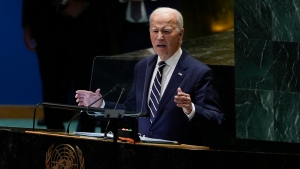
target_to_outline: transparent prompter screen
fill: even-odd
[[[120,84],[125,90],[122,95],[120,99],[119,103],[123,103],[127,96],[130,91],[133,79],[134,73],[134,65],[142,58],[119,56],[98,56],[94,58],[92,70],[90,85],[90,90],[94,92],[97,88],[101,88],[101,94],[103,95],[111,90],[116,84]],[[119,90],[109,94],[105,97],[106,101],[116,102],[120,96],[121,90]]]

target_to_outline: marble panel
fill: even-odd
[[[272,45],[271,41],[261,40],[256,40],[236,39],[235,46],[235,61],[236,65],[235,66],[235,87],[238,88],[256,89],[269,90],[274,90],[273,75],[272,68],[273,68]]]
[[[298,120],[299,114],[299,96],[300,88],[299,83],[300,69],[299,61],[300,23],[300,13],[299,11],[300,1],[278,0],[254,0],[250,1],[244,0],[235,0],[234,4],[235,18],[235,78],[236,104],[235,108],[236,112],[236,124],[237,138],[263,140],[294,143],[300,143],[298,131],[300,127]]]
[[[299,143],[300,141],[299,128],[300,130],[300,118],[299,120],[300,112],[300,94],[298,93],[284,92],[275,92],[274,97],[275,102],[274,106],[275,114],[275,121],[274,125],[275,131],[276,141],[283,142],[290,142]]]
[[[289,42],[273,42],[274,67],[274,82],[275,86],[274,90],[279,91],[281,91],[300,92],[300,82],[299,84],[300,76],[300,54],[299,47],[300,47],[299,43]]]
[[[291,1],[287,0],[272,0],[271,6],[272,10],[272,16],[273,20],[272,27],[272,40],[281,41],[296,42],[300,42],[300,21],[299,23],[300,18],[300,14],[299,10],[300,6],[300,1],[295,0]]]
[[[272,36],[272,12],[270,8],[268,3],[264,0],[235,0],[234,3],[234,25],[235,29],[234,33],[235,38],[252,39],[256,39],[271,40]]]
[[[274,107],[273,103],[274,91],[263,90],[236,89],[235,109],[236,113],[236,132],[237,138],[246,139],[263,140],[274,141]]]

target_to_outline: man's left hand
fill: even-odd
[[[176,94],[174,98],[174,102],[175,102],[177,106],[182,108],[185,114],[186,113],[188,116],[191,113],[192,109],[192,104],[191,99],[189,94],[182,92],[181,88],[179,87],[177,90],[177,96]]]

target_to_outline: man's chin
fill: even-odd
[[[154,49],[157,55],[161,56],[166,55],[167,51],[166,53],[166,48],[164,47],[157,47]]]

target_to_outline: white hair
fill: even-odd
[[[182,14],[177,10],[172,8],[166,7],[160,7],[156,9],[151,13],[151,14],[149,18],[149,23],[151,26],[151,19],[153,15],[154,14],[158,12],[165,12],[172,13],[176,14],[177,22],[178,31],[180,31],[183,27],[183,22],[184,24]]]

